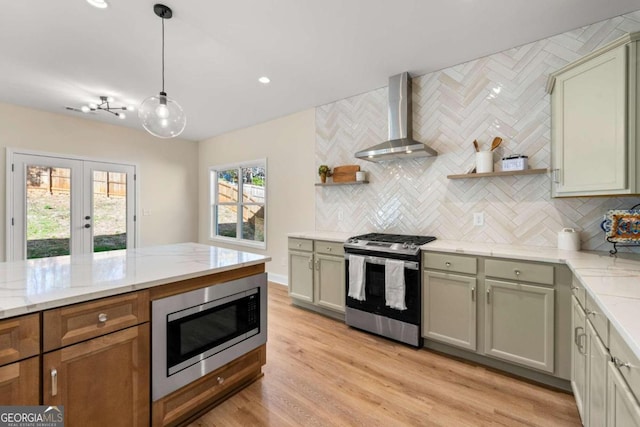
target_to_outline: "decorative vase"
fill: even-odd
[[[320,177],[321,183],[326,183],[326,179],[327,177],[326,173],[322,173],[324,174],[320,174]]]

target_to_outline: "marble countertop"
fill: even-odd
[[[77,256],[66,256],[0,263],[0,319],[89,300],[147,288],[187,279],[263,263],[272,259],[268,256],[194,243],[177,244],[113,251]]]
[[[616,329],[635,354],[640,360],[640,323],[637,318],[640,311],[640,254],[621,254],[617,257],[612,257],[606,252],[566,251],[553,248],[518,246],[513,245],[473,243],[457,241],[437,240],[422,246],[421,250],[506,258],[566,264],[598,305],[609,320],[612,327]]]
[[[306,232],[298,232],[288,233],[288,237],[307,239],[328,241],[335,242],[345,242],[348,238],[353,236],[353,233],[338,232],[324,231],[308,231]]]

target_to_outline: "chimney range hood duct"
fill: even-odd
[[[374,162],[379,162],[397,159],[437,156],[437,152],[423,143],[412,139],[412,122],[411,79],[409,73],[405,72],[389,78],[388,93],[388,102],[389,140],[354,154],[356,158]]]

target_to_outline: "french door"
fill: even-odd
[[[135,247],[135,166],[130,165],[15,152],[11,156],[11,179],[8,209],[9,226],[7,255],[9,260],[27,259],[63,255],[74,255]]]

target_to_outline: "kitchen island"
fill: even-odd
[[[155,300],[213,286],[226,287],[246,278],[259,277],[266,283],[264,264],[271,258],[261,255],[192,243],[179,244],[100,253],[84,256],[66,256],[4,263],[0,263],[0,399],[1,405],[62,405],[67,425],[178,425],[186,422],[259,377],[266,359],[265,344],[255,348],[161,399],[151,402],[151,306]]]

